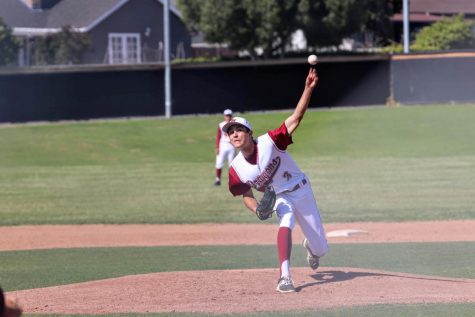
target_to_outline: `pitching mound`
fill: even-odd
[[[270,269],[172,272],[138,275],[53,287],[12,292],[21,302],[26,313],[71,314],[133,313],[164,312],[203,312],[226,313],[244,313],[260,311],[277,311],[332,308],[333,307],[379,304],[450,303],[474,302],[475,279],[453,279],[360,269],[359,268],[321,268],[317,274],[311,274],[308,268],[293,268],[293,278],[298,292],[287,294],[280,294],[274,290],[278,274],[278,270]]]

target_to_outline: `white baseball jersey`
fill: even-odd
[[[272,185],[278,196],[274,207],[278,218],[280,227],[287,227],[293,230],[297,220],[309,244],[312,254],[323,257],[328,251],[328,246],[325,235],[315,197],[308,181],[303,173],[286,151],[288,145],[293,144],[292,139],[284,123],[278,129],[267,132],[256,140],[254,153],[253,157],[246,159],[241,152],[234,158],[229,171],[229,190],[234,196],[241,195],[254,188],[264,192],[266,185]]]
[[[222,131],[223,126],[228,122],[223,121],[219,124],[216,139],[216,148],[219,150],[216,156],[216,163],[215,167],[218,169],[222,169],[224,165],[226,158],[229,166],[233,159],[235,154],[235,150],[231,143],[230,144],[230,139],[228,134]]]
[[[292,144],[292,139],[284,122],[279,128],[268,132],[256,139],[254,156],[247,160],[241,152],[233,159],[229,173],[229,190],[235,196],[245,194],[251,187],[263,192],[266,186],[271,185],[277,194],[292,190],[305,177],[294,161],[286,151],[288,145]]]
[[[222,129],[227,122],[225,121],[223,121],[219,123],[217,135],[216,140],[216,147],[218,147],[225,144],[226,145],[230,144],[230,139],[228,134],[222,131]]]

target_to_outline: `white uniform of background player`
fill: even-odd
[[[290,268],[290,259],[292,242],[291,233],[297,221],[305,236],[304,245],[307,249],[307,259],[311,268],[316,269],[319,264],[319,258],[328,252],[328,247],[317,204],[309,180],[286,151],[288,145],[293,144],[291,134],[298,126],[308,106],[312,92],[318,80],[315,70],[310,68],[305,85],[304,91],[292,115],[284,121],[280,127],[270,131],[254,140],[252,136],[252,128],[249,122],[244,118],[236,117],[223,127],[223,131],[228,133],[233,146],[241,150],[232,163],[229,172],[229,190],[234,196],[242,195],[244,203],[251,211],[256,212],[257,202],[253,195],[252,188],[263,192],[266,186],[271,185],[277,194],[275,209],[280,223],[277,239],[280,267],[280,276],[277,287],[279,292],[290,292],[295,291],[291,277]]]
[[[231,109],[226,109],[223,113],[224,117],[224,121],[220,122],[218,128],[216,139],[216,172],[215,185],[218,186],[221,184],[221,179],[222,169],[224,165],[225,160],[229,161],[227,162],[229,167],[235,155],[235,150],[230,141],[228,134],[222,130],[225,124],[229,122],[232,118],[233,113]]]

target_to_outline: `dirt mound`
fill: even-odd
[[[275,291],[278,271],[273,269],[195,271],[183,272],[172,272],[138,275],[60,286],[12,292],[22,303],[26,313],[33,314],[81,314],[175,312],[245,313],[260,311],[292,311],[308,309],[320,309],[336,307],[377,304],[453,303],[468,302],[475,302],[475,279],[453,279],[361,269],[332,267],[320,269],[318,273],[313,273],[307,268],[293,268],[293,278],[298,292],[289,294],[280,294]]]

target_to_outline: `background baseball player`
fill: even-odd
[[[223,113],[224,117],[224,121],[220,122],[218,128],[216,139],[216,176],[214,185],[217,186],[221,185],[221,180],[222,169],[226,158],[228,162],[228,166],[230,165],[233,159],[235,154],[235,148],[231,145],[228,134],[222,130],[225,124],[229,122],[232,119],[233,113],[231,109],[226,109]]]
[[[288,145],[293,144],[291,135],[298,127],[307,109],[313,91],[318,81],[316,70],[311,68],[306,79],[303,93],[292,115],[287,118],[279,128],[270,131],[254,140],[250,123],[244,118],[236,117],[223,126],[223,131],[229,135],[232,145],[240,151],[232,163],[229,172],[229,190],[234,196],[242,195],[245,206],[257,215],[263,221],[272,215],[272,210],[275,208],[280,224],[277,236],[277,242],[280,265],[280,276],[277,287],[277,291],[284,292],[291,292],[295,291],[290,271],[290,260],[292,241],[292,233],[297,219],[305,236],[303,244],[307,251],[307,259],[311,269],[317,269],[319,265],[319,258],[327,253],[328,247],[317,204],[308,179],[286,151]],[[262,202],[269,192],[275,192],[276,196],[275,204],[269,213],[264,212],[254,196],[252,188],[265,192]],[[267,186],[274,190],[265,190]]]

